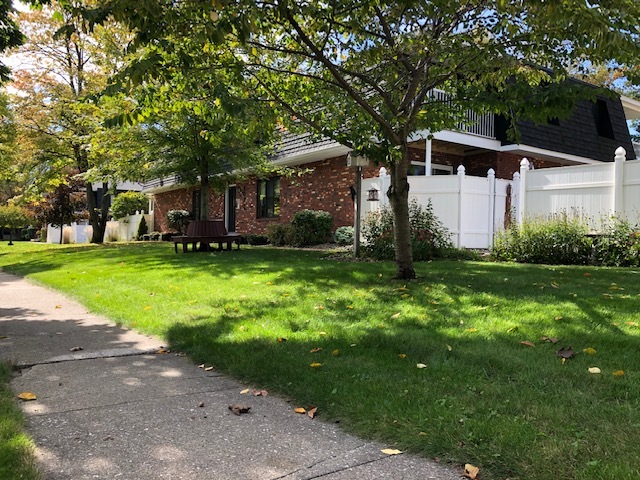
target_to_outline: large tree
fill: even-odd
[[[123,96],[107,97],[91,101],[92,97],[103,89],[109,75],[113,74],[122,57],[127,35],[120,27],[106,24],[89,32],[85,21],[75,9],[80,3],[54,2],[51,6],[40,10],[21,13],[19,21],[22,29],[28,37],[28,42],[14,53],[21,61],[21,65],[15,68],[14,90],[18,92],[13,98],[20,137],[25,140],[20,142],[25,190],[32,197],[46,192],[62,181],[70,170],[77,172],[85,183],[86,201],[90,224],[93,228],[92,242],[101,242],[108,217],[109,195],[103,196],[99,206],[93,193],[96,182],[107,193],[107,180],[115,181],[114,163],[122,164],[133,155],[131,131],[120,130],[107,131],[103,122],[121,108],[127,108],[127,101]]]
[[[24,38],[17,25],[13,16],[14,10],[12,4],[14,0],[0,0],[0,54],[11,48],[19,46],[23,43]],[[10,77],[10,68],[2,61],[0,61],[0,83],[6,82]]]
[[[351,147],[354,151],[388,167],[392,180],[388,193],[394,216],[397,277],[414,278],[408,215],[408,146],[415,131],[433,132],[456,128],[468,108],[541,121],[566,114],[578,95],[564,84],[568,66],[587,61],[633,63],[640,57],[640,4],[634,0],[614,0],[600,4],[577,0],[462,1],[440,0],[334,0],[295,2],[288,0],[215,0],[211,2],[158,0],[107,0],[100,9],[88,11],[86,17],[97,20],[109,14],[138,29],[137,43],[160,43],[170,35],[187,37],[195,49],[211,44],[226,44],[245,69],[246,78],[256,84],[255,94],[274,103],[275,108],[292,129],[301,126]],[[448,98],[430,94],[435,89],[443,90]],[[194,32],[193,25],[204,26]]]

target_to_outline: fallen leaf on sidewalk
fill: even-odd
[[[473,480],[477,478],[479,472],[479,468],[471,464],[465,464],[465,468],[464,472],[463,477],[466,478]]]
[[[2,335],[0,335],[0,339],[6,339],[9,337]]]
[[[56,305],[55,307],[56,309],[60,309],[63,307],[60,305]]]
[[[381,452],[387,455],[396,455],[401,454],[404,452],[400,451],[401,450],[386,448],[388,449],[382,449]]]
[[[241,394],[248,394],[250,391],[250,389],[246,388],[247,389],[243,389],[240,393]]]
[[[248,413],[251,408],[251,406],[244,405],[240,404],[233,404],[228,407],[234,414],[239,416],[240,415],[244,413]]]
[[[30,401],[35,400],[37,399],[36,395],[30,392],[23,392],[17,395],[18,398],[24,401]]]
[[[294,407],[294,412],[299,414],[303,414],[306,413],[306,409],[305,409],[301,407],[296,407],[295,409]]]
[[[214,370],[215,367],[211,366],[204,368],[205,371],[210,371]]]
[[[311,418],[313,419],[315,417],[318,407],[313,407],[307,411],[307,415]]]
[[[263,389],[264,390],[253,390],[252,393],[253,396],[261,396],[265,397],[268,396],[268,391]]]
[[[198,365],[198,368],[203,369],[205,368],[205,364],[202,364]]]
[[[165,347],[161,347],[153,353],[158,354],[166,354],[170,352],[170,350],[163,348]]]
[[[70,349],[70,352],[75,352],[84,350],[83,349],[83,347],[76,346],[78,347],[74,347]]]

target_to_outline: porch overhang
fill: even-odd
[[[626,96],[621,96],[620,98],[625,115],[627,120],[631,120],[640,119],[640,101]]]
[[[603,162],[585,157],[548,150],[527,145],[518,144],[502,145],[498,151],[517,155],[521,155],[524,157],[531,156],[541,159],[548,160],[565,165],[594,164],[598,164]]]

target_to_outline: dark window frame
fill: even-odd
[[[280,216],[280,177],[273,177],[271,178],[258,180],[257,185],[257,218],[276,218]]]

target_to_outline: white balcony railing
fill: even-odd
[[[494,122],[495,116],[491,113],[481,114],[469,109],[464,111],[465,120],[458,123],[456,127],[458,131],[489,138],[495,138],[495,131]],[[436,101],[452,105],[452,96],[441,90],[434,89],[429,92],[429,97],[432,101]]]

